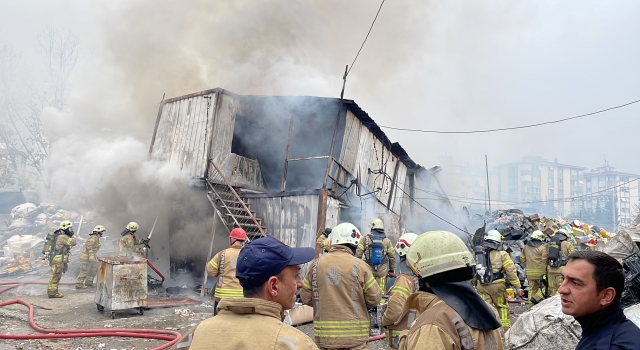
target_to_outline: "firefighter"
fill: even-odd
[[[240,251],[237,262],[236,275],[243,289],[244,298],[223,298],[218,306],[218,315],[205,320],[185,333],[170,350],[193,350],[216,349],[220,350],[263,349],[314,350],[316,346],[310,338],[301,331],[284,323],[284,311],[294,307],[296,299],[296,292],[302,285],[299,266],[312,260],[316,254],[313,248],[293,248],[286,245],[272,235],[249,242]]]
[[[516,296],[524,296],[514,263],[507,252],[499,250],[502,240],[501,234],[496,230],[491,230],[484,237],[483,249],[485,256],[488,252],[491,265],[492,273],[488,275],[490,279],[483,283],[478,279],[476,281],[476,289],[483,299],[493,306],[498,310],[502,324],[505,330],[510,328],[511,324],[509,317],[509,310],[507,302],[506,282],[505,277],[514,288]]]
[[[118,243],[119,244],[118,251],[118,256],[130,257],[135,255],[133,253],[144,253],[144,248],[136,248],[135,245],[148,244],[149,240],[147,239],[137,239],[135,236],[135,232],[138,230],[139,226],[136,222],[130,222],[125,229],[121,234],[121,238]]]
[[[236,267],[238,256],[247,239],[246,232],[241,228],[234,228],[229,235],[229,248],[218,252],[209,262],[205,268],[209,276],[217,277],[214,296],[215,300],[214,307],[214,315],[217,314],[217,306],[221,298],[232,297],[243,298],[243,291],[236,274]]]
[[[58,292],[58,284],[63,273],[67,272],[69,255],[71,247],[76,246],[76,241],[73,237],[74,233],[73,229],[73,225],[70,221],[66,220],[60,223],[58,230],[57,237],[55,237],[55,243],[51,252],[50,253],[50,259],[51,275],[47,289],[48,298],[61,298],[65,296]]]
[[[407,301],[401,317],[410,319],[419,314],[409,329],[402,332],[399,338],[399,349],[423,350],[466,349],[486,350],[484,349],[504,350],[501,326],[497,314],[474,290],[471,282],[474,276],[475,266],[474,258],[462,240],[453,233],[444,231],[432,231],[421,234],[410,247],[406,256],[407,264],[419,279],[419,291],[411,295]]]
[[[570,255],[575,252],[575,248],[573,246],[568,240],[568,235],[566,230],[560,229],[551,237],[551,241],[549,245],[548,256],[548,263],[547,270],[548,268],[549,296],[559,295],[558,290],[563,281],[562,272]],[[557,258],[552,259],[552,255],[555,257],[557,253]]]
[[[546,269],[547,265],[548,251],[546,243],[544,241],[544,235],[541,231],[537,230],[531,234],[531,238],[522,251],[520,256],[520,260],[526,271],[526,276],[529,283],[529,293],[528,298],[530,304],[537,304],[545,298],[545,294],[542,288],[546,289],[545,285],[547,282]]]
[[[315,341],[320,349],[366,349],[370,330],[370,321],[368,308],[375,307],[380,302],[381,294],[371,270],[365,262],[354,256],[361,234],[355,226],[349,223],[343,223],[333,228],[331,247],[328,254],[321,256],[309,266],[300,294],[303,303],[312,306],[314,311],[314,331]]]
[[[358,244],[355,257],[361,259],[364,253],[364,259],[371,268],[378,284],[381,292],[385,294],[386,281],[390,273],[393,274],[396,268],[395,253],[392,243],[386,236],[384,230],[384,225],[381,219],[376,218],[371,221],[369,225],[371,232],[369,235],[363,237]]]
[[[387,307],[383,315],[382,321],[389,346],[395,347],[394,340],[399,336],[401,331],[409,328],[410,324],[400,324],[400,317],[404,308],[407,298],[418,290],[418,278],[413,273],[406,263],[406,254],[409,248],[418,236],[416,233],[405,233],[399,239],[395,246],[395,250],[400,258],[398,265],[399,273],[396,278],[394,285],[390,289]]]
[[[326,228],[325,231],[320,234],[316,241],[316,250],[319,254],[328,252],[331,244],[331,242],[328,238],[331,233],[331,228]]]
[[[93,281],[98,269],[98,262],[96,256],[97,251],[99,250],[101,245],[99,241],[106,229],[104,225],[97,225],[93,230],[89,238],[85,242],[83,251],[80,256],[81,266],[81,270],[76,281],[75,289],[85,289],[89,287],[96,287]]]

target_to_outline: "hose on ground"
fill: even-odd
[[[20,304],[29,307],[29,324],[35,331],[46,334],[12,335],[0,334],[0,339],[39,339],[62,338],[108,337],[124,337],[153,339],[169,341],[169,342],[153,349],[158,350],[166,349],[178,342],[181,336],[179,332],[168,330],[123,328],[101,329],[50,329],[39,327],[34,320],[34,309],[33,305],[25,301],[18,299],[0,303],[0,307],[16,304]],[[0,286],[9,286],[0,291],[1,293],[21,285],[30,284],[42,285],[48,282],[34,282],[0,282]],[[59,283],[65,285],[73,285],[76,283]]]
[[[386,337],[386,333],[385,335],[384,333],[379,335],[369,337],[369,339],[368,341],[370,342],[378,340],[383,339]]]

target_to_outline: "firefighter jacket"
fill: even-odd
[[[568,256],[574,253],[575,252],[575,248],[574,247],[570,242],[565,240],[561,242],[560,249],[560,259],[562,260],[561,265],[559,268],[553,268],[549,266],[548,265],[548,269],[549,273],[554,274],[560,274],[568,259]]]
[[[309,337],[297,329],[282,322],[284,318],[284,312],[281,305],[277,303],[257,298],[227,298],[220,301],[217,316],[206,319],[183,335],[179,341],[170,350],[196,350],[213,349],[228,350],[251,349],[296,350],[319,349]]]
[[[94,234],[89,236],[84,245],[84,247],[80,257],[81,260],[89,260],[89,256],[94,256],[94,260],[95,259],[95,255],[99,249],[100,249],[101,245],[99,241],[100,237],[98,234]]]
[[[139,245],[144,243],[144,240],[138,239],[132,234],[124,234],[119,241],[118,256],[133,256],[136,252],[141,254],[144,250],[141,248],[136,248],[135,245]]]
[[[393,245],[389,239],[385,237],[382,242],[383,248],[383,262],[376,271],[372,268],[373,273],[375,277],[387,276],[388,271],[395,271],[396,267],[396,254]],[[364,253],[364,260],[371,266],[371,261],[372,239],[370,234],[361,238],[359,242],[355,256],[357,258],[362,258]]]
[[[546,274],[547,261],[548,253],[548,249],[546,244],[542,244],[537,247],[527,244],[524,248],[520,256],[521,262],[525,268],[527,277],[528,279],[539,280],[542,275]]]
[[[52,263],[68,263],[69,254],[70,252],[70,248],[77,244],[76,239],[65,234],[61,234],[56,238],[55,247],[55,252],[51,260]]]
[[[462,318],[455,310],[434,294],[425,292],[417,292],[410,296],[404,308],[402,317],[419,314],[409,329],[402,332],[399,338],[399,349],[406,350],[461,350],[465,349],[486,350],[503,350],[504,346],[500,328],[493,330],[484,331],[468,326]],[[493,310],[497,318],[497,311]]]
[[[400,335],[400,332],[409,327],[393,327],[399,325],[400,319],[407,299],[415,292],[418,290],[418,279],[416,276],[399,273],[394,284],[389,292],[389,297],[386,310],[383,315],[382,323],[385,328],[386,339],[388,340],[390,346],[393,346],[393,339]]]
[[[313,307],[314,311],[314,333],[316,343],[323,348],[352,348],[364,344],[368,341],[370,329],[370,319],[368,308],[377,306],[381,298],[381,293],[370,268],[363,260],[354,257],[351,249],[343,245],[333,245],[330,249],[329,253],[322,256],[310,264],[303,282],[303,287],[300,291],[302,302]]]
[[[216,284],[214,296],[217,302],[222,298],[232,297],[243,298],[243,289],[236,275],[236,267],[237,259],[242,247],[232,246],[216,254],[209,262],[206,267],[208,275],[214,277],[218,276]]]
[[[490,257],[492,265],[493,275],[500,278],[494,278],[493,283],[505,283],[505,276],[509,283],[513,286],[519,291],[521,287],[520,281],[514,264],[508,253],[504,251],[492,250],[490,252]]]

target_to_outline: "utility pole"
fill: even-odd
[[[490,197],[490,188],[489,181],[488,168],[488,164],[487,155],[485,155],[485,165],[487,181],[487,193],[489,210],[490,214],[492,212],[491,208]]]

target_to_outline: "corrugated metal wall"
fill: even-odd
[[[216,93],[211,93],[163,103],[151,151],[152,159],[167,161],[176,165],[194,178],[202,178],[205,172],[209,142],[214,118],[213,112],[215,108]]]
[[[215,163],[221,170],[226,167],[230,157],[235,119],[239,109],[239,104],[238,99],[232,96],[222,93],[217,100],[216,115],[212,137],[212,146],[211,157]],[[222,182],[214,169],[210,169],[209,173],[209,177],[212,182]],[[229,174],[224,175],[229,176]]]
[[[375,191],[378,187],[382,188],[374,194],[382,203],[387,204],[391,195],[392,181],[397,168],[398,175],[395,180],[401,184],[406,182],[407,166],[401,162],[396,168],[396,163],[400,161],[393,155],[388,147],[384,147],[382,143],[351,111],[347,111],[345,130],[343,137],[342,148],[339,161],[353,176],[360,177],[360,183],[370,191]],[[396,212],[400,212],[404,194],[395,187],[390,208]],[[369,173],[370,168],[373,173]]]

